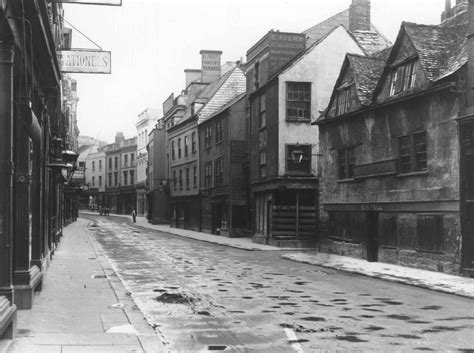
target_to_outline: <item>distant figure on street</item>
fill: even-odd
[[[136,223],[136,211],[134,208],[132,211],[132,215],[133,223]]]

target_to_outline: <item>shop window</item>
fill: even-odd
[[[294,145],[286,145],[286,172],[291,173],[296,173],[311,174],[311,145],[301,145],[298,144]]]
[[[417,215],[417,250],[427,251],[434,252],[442,252],[443,250],[444,237],[443,220],[443,215]]]
[[[379,235],[380,241],[381,246],[388,247],[392,247],[397,248],[397,215],[381,215],[381,219]]]
[[[366,239],[367,228],[366,225],[366,215],[363,213],[339,212],[331,212],[329,215],[329,226],[330,236],[338,240],[341,240],[359,243]]]
[[[427,139],[426,132],[422,132],[399,137],[399,172],[402,173],[418,172],[427,170]]]
[[[338,171],[339,175],[338,176],[341,180],[353,178],[354,173],[355,157],[355,147],[345,148],[338,151]]]
[[[303,120],[310,121],[311,107],[311,83],[301,82],[287,82],[286,117],[287,120]]]
[[[391,73],[390,92],[390,96],[392,96],[407,90],[411,88],[415,87],[416,79],[416,73],[418,65],[418,60],[411,60],[411,61],[401,64],[393,68]]]

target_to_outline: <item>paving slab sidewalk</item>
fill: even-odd
[[[137,217],[137,221],[136,226],[143,228],[155,230],[171,234],[194,239],[247,250],[259,251],[264,250],[278,250],[293,251],[298,250],[298,253],[290,253],[282,254],[281,257],[292,261],[300,262],[366,276],[377,278],[388,281],[410,285],[470,298],[474,298],[474,279],[431,271],[422,270],[401,266],[377,262],[370,262],[360,259],[337,255],[318,252],[306,249],[284,249],[272,246],[252,243],[251,238],[228,238],[194,231],[172,228],[167,225],[153,225],[148,222],[145,217]],[[80,213],[89,214],[97,215],[97,213],[85,212]],[[131,219],[131,217],[120,215],[113,216],[125,217]]]
[[[470,298],[474,298],[474,279],[465,277],[452,275],[431,271],[417,269],[378,262],[369,262],[365,260],[332,254],[318,252],[284,254],[280,257],[290,260],[319,266],[381,279],[385,280],[429,289]]]
[[[63,236],[46,273],[41,292],[36,292],[32,309],[18,311],[17,337],[8,351],[14,353],[33,352],[118,352],[161,352],[166,351],[159,336],[148,324],[106,259],[86,230],[89,220],[79,219],[63,229]]]

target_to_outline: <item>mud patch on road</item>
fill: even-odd
[[[335,337],[337,340],[346,341],[357,343],[364,342],[369,342],[366,340],[360,339],[360,338],[354,335],[348,335],[344,336],[337,336]]]
[[[168,304],[190,304],[196,301],[195,300],[195,299],[191,297],[185,295],[181,293],[168,293],[166,292],[161,295],[155,298],[156,301]]]
[[[443,308],[442,306],[432,305],[430,306],[426,306],[419,309],[423,310],[439,310]]]
[[[384,330],[386,328],[379,326],[374,325],[370,325],[366,327],[364,327],[365,330],[374,331]]]
[[[309,321],[313,321],[317,322],[326,321],[326,319],[321,317],[317,317],[311,316],[309,317],[304,317],[300,319],[302,320]]]
[[[398,320],[402,320],[406,321],[413,320],[413,317],[405,315],[391,314],[392,315],[387,315],[387,317],[393,319]]]
[[[452,332],[461,330],[467,327],[464,326],[436,326],[429,328],[422,331],[420,332],[424,333],[431,333],[448,332]],[[470,351],[473,352],[474,350]]]

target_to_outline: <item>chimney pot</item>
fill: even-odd
[[[350,5],[349,12],[349,29],[351,32],[356,31],[371,31],[371,7],[370,0],[352,0],[352,4]]]

